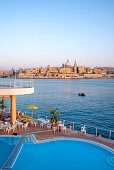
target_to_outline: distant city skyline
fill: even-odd
[[[82,66],[93,67],[97,66],[104,67],[114,67],[114,4],[114,0],[48,0],[22,0],[18,1],[12,0],[6,0],[4,1],[0,1],[0,70],[8,70],[12,68],[17,69],[21,68],[25,68],[46,67],[47,65],[54,66],[61,66],[63,62],[64,64],[68,58],[73,66],[75,58],[77,62],[77,65]]]

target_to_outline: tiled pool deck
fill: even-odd
[[[67,129],[67,131],[65,132],[57,132],[54,134],[52,130],[48,130],[42,129],[38,127],[34,127],[30,126],[26,129],[28,130],[15,130],[15,134],[16,133],[19,135],[23,135],[34,134],[38,141],[49,139],[56,138],[76,138],[85,139],[101,143],[102,144],[106,145],[114,149],[114,140],[110,140],[106,138],[100,137],[96,137],[95,135],[89,134],[81,134],[81,132],[74,130],[75,131]],[[8,134],[4,132],[1,129],[0,131],[0,135],[12,135],[13,132],[12,132]]]

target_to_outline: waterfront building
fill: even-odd
[[[0,71],[0,77],[15,77],[15,71],[18,78],[59,78],[66,78],[64,79],[71,78],[105,78],[113,78],[114,76],[112,69],[113,70],[114,70],[113,68],[101,67],[94,67],[94,68],[82,66],[77,66],[76,59],[74,62],[73,67],[71,64],[69,60],[67,60],[67,62],[60,67],[51,67],[49,64],[48,66],[44,68],[43,67],[37,68],[39,67],[33,68],[29,68],[25,69],[21,68],[19,70],[15,70],[13,69],[9,71]]]
[[[87,72],[86,67],[84,66],[78,66],[78,72],[79,74],[83,74]]]

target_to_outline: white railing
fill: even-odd
[[[0,81],[0,88],[11,88],[9,89],[16,88],[30,88],[34,87],[33,80],[23,80],[25,81],[21,80],[16,80],[18,79],[11,81]]]

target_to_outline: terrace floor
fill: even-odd
[[[23,135],[34,134],[38,141],[49,139],[56,138],[77,138],[89,140],[101,143],[102,144],[106,145],[114,149],[114,140],[110,140],[106,138],[100,137],[96,137],[95,135],[89,134],[81,134],[81,132],[74,130],[67,129],[66,132],[58,132],[58,131],[54,134],[52,130],[40,129],[42,128],[38,127],[28,126],[26,130],[18,129],[15,130],[15,134],[16,133],[19,135]],[[0,135],[8,135],[8,133],[7,133],[2,130],[0,130]],[[12,135],[13,133],[14,132],[10,132],[9,135]]]

